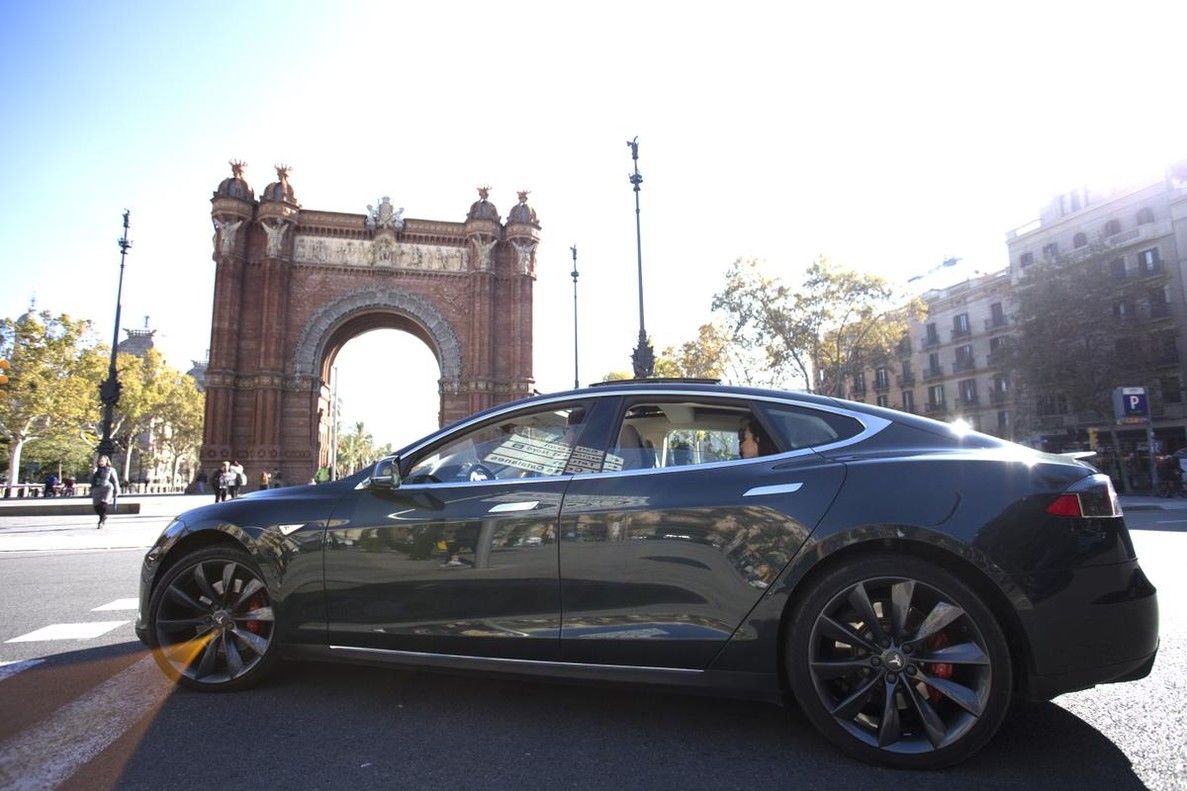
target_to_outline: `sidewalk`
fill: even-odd
[[[213,495],[133,495],[120,498],[119,513],[110,516],[103,529],[96,529],[97,519],[87,500],[81,498],[37,500],[0,501],[0,552],[69,551],[123,549],[148,549],[175,515],[214,501]],[[69,512],[64,514],[54,510],[61,503],[87,506],[83,513]],[[39,507],[44,510],[31,514],[27,512]],[[125,511],[124,505],[135,506]]]
[[[1164,498],[1148,495],[1119,495],[1119,501],[1123,511],[1140,510],[1187,510],[1187,498],[1178,497],[1172,498]]]

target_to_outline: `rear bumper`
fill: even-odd
[[[1039,700],[1104,683],[1133,680],[1149,675],[1158,649],[1158,609],[1156,591],[1135,560],[1124,563],[1084,567],[1072,570],[1035,575],[1027,579],[1026,588],[1034,608],[1019,613],[1029,640],[1031,651],[1026,697]]]

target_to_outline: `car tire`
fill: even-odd
[[[201,691],[233,691],[253,686],[268,674],[278,655],[273,600],[258,566],[247,552],[237,547],[215,546],[185,555],[164,574],[150,598],[146,632],[154,658],[164,672],[182,686]]]
[[[813,582],[796,608],[786,638],[784,660],[788,683],[805,715],[826,738],[849,755],[866,762],[899,768],[930,769],[958,763],[980,750],[994,735],[1009,709],[1013,679],[1010,651],[1000,625],[977,593],[942,566],[911,556],[884,553],[841,563]]]

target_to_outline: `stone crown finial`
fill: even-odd
[[[530,191],[526,190],[518,191],[518,198],[521,204],[526,204]]]
[[[241,160],[234,159],[229,161],[230,166],[232,170],[232,177],[240,180],[243,176],[243,171],[247,164],[247,163]]]
[[[489,195],[490,188],[488,184],[487,186],[481,186],[477,188],[479,196],[481,200],[487,200]]]
[[[285,164],[278,164],[274,166],[276,171],[278,178],[281,183],[287,183],[288,175],[292,168]]]

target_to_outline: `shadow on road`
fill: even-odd
[[[939,773],[906,773],[866,766],[843,757],[820,738],[797,710],[756,703],[614,687],[577,686],[471,675],[449,675],[309,663],[281,665],[270,681],[254,690],[227,695],[174,691],[156,713],[126,733],[62,788],[160,789],[206,786],[203,776],[224,787],[363,788],[777,788],[862,788],[875,783],[908,784],[914,789],[1143,789],[1124,754],[1099,732],[1055,704],[1028,705],[1015,711],[995,740],[971,762]]]

